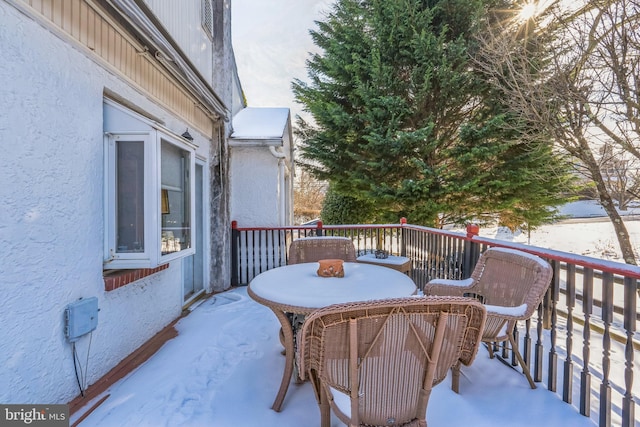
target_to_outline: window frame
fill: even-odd
[[[166,188],[162,182],[162,172],[161,167],[157,167],[157,189],[156,193],[158,198],[157,205],[155,212],[158,215],[157,228],[156,232],[158,237],[158,252],[161,265],[162,264],[177,258],[181,258],[195,253],[195,195],[195,149],[191,150],[187,149],[188,144],[184,144],[164,133],[159,133],[157,144],[157,164],[161,166],[162,148],[162,141],[166,142],[175,146],[189,154],[188,165],[188,172],[189,176],[188,189],[183,189],[183,191],[188,191],[189,203],[189,247],[176,252],[168,253],[164,255],[162,253],[161,241],[162,235],[162,221],[161,217],[162,205],[162,190]]]
[[[104,204],[104,244],[103,269],[127,269],[154,268],[172,261],[195,253],[195,193],[195,181],[194,177],[196,153],[196,145],[148,120],[141,120],[141,124],[152,126],[148,130],[134,131],[105,131],[104,137],[105,181]],[[144,170],[144,179],[143,250],[139,252],[120,252],[116,250],[118,229],[117,218],[117,181],[116,142],[143,142]],[[162,141],[169,143],[188,153],[189,174],[188,178],[189,203],[189,247],[181,250],[163,255],[161,245],[162,228],[161,207],[162,172],[161,167]],[[138,120],[142,119],[132,112],[114,103],[108,103],[104,103],[114,107]]]

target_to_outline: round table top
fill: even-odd
[[[396,270],[376,265],[368,264],[344,262],[344,269],[345,274],[343,278],[326,277],[317,276],[318,262],[288,265],[269,270],[258,275],[249,283],[249,291],[261,299],[275,304],[302,308],[299,312],[314,310],[333,304],[412,296],[417,290],[415,283],[406,275]]]

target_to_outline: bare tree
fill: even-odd
[[[623,150],[626,156],[640,159],[640,99],[638,89],[640,74],[640,41],[637,27],[640,22],[639,0],[614,0],[588,1],[579,4],[558,1],[533,21],[529,19],[524,32],[521,23],[514,20],[502,20],[484,34],[476,61],[478,68],[503,92],[512,112],[533,125],[532,140],[546,137],[575,159],[576,165],[593,181],[600,202],[613,224],[625,263],[636,265],[636,259],[629,235],[614,203],[607,176],[603,174],[600,154]]]
[[[296,175],[294,181],[294,223],[301,224],[319,218],[321,213],[327,189],[327,183],[319,179],[311,172],[317,165],[303,161],[296,155]],[[297,116],[294,131],[296,150],[301,142],[308,138],[314,132],[314,128],[306,121],[302,117]]]
[[[296,223],[303,223],[319,217],[322,207],[326,190],[326,184],[314,178],[312,174],[303,168],[297,168],[298,172],[294,184],[294,217]]]
[[[610,144],[602,147],[600,161],[600,167],[607,187],[619,210],[627,210],[630,202],[636,199],[640,199],[640,170],[638,167],[638,160],[634,158],[630,158],[625,151],[619,148],[615,152]]]

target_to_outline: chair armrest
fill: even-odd
[[[424,286],[424,295],[458,296],[462,296],[462,294],[473,288],[474,282],[472,278],[467,279],[458,280],[442,279],[434,279],[430,281]]]

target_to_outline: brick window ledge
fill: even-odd
[[[103,276],[105,287],[105,291],[112,291],[128,284],[146,277],[168,268],[169,264],[168,263],[154,268],[133,269],[121,270],[106,270],[103,272]]]

